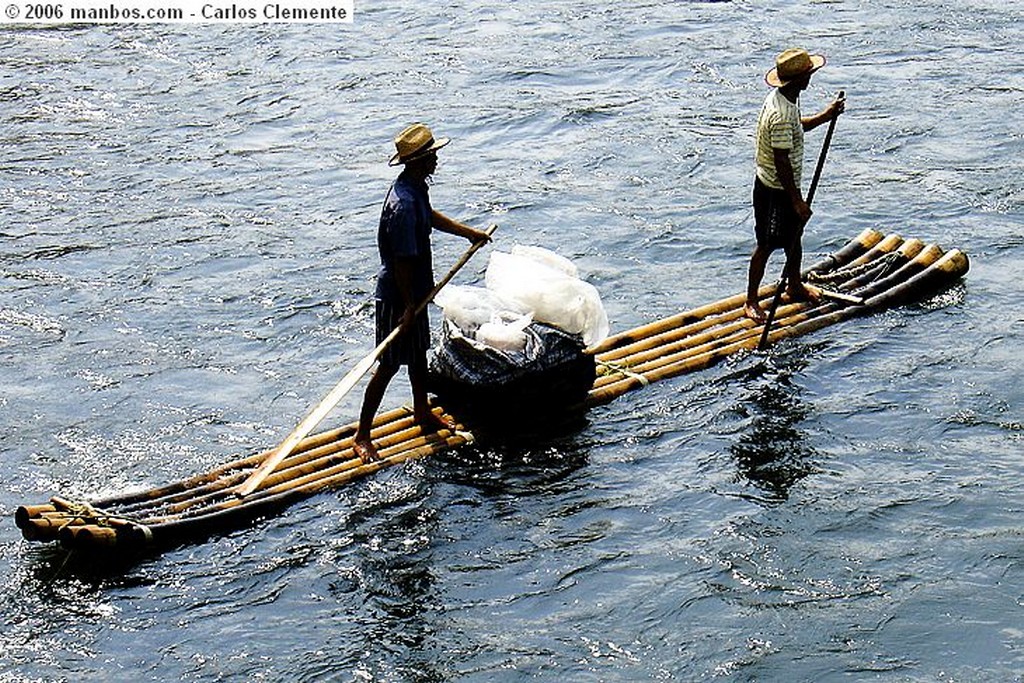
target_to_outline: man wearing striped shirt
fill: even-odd
[[[801,282],[802,236],[804,227],[812,213],[801,191],[804,132],[837,118],[845,109],[845,100],[838,99],[814,116],[803,118],[800,113],[799,94],[809,86],[811,75],[825,64],[825,58],[798,48],[784,50],[776,59],[776,66],[766,74],[765,81],[774,88],[766,97],[758,118],[756,137],[756,174],[753,193],[756,244],[749,266],[747,296],[743,314],[760,324],[767,318],[759,303],[757,294],[770,254],[779,247],[785,251],[787,292],[792,299],[803,300],[815,296],[815,291]]]

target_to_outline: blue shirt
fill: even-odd
[[[413,178],[403,171],[393,183],[383,204],[378,233],[378,248],[382,265],[377,278],[376,298],[399,305],[404,302],[395,277],[395,265],[397,258],[410,259],[414,270],[412,297],[417,303],[428,295],[433,286],[432,260],[430,238],[432,227],[432,212],[427,185],[424,180]]]

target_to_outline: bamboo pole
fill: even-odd
[[[28,524],[30,519],[48,513],[56,512],[56,507],[51,504],[40,504],[38,505],[26,505],[20,506],[16,509],[15,520],[17,527],[23,529]]]
[[[64,520],[58,520],[48,517],[40,515],[26,520],[19,526],[22,532],[23,538],[30,541],[47,541],[56,539],[60,529],[68,523]]]
[[[170,508],[187,507],[197,501],[237,485],[249,475],[245,470],[222,475],[219,479],[195,487],[157,498],[153,498],[131,506],[119,509],[123,512],[144,512],[149,511],[154,514],[162,508]],[[338,430],[340,438],[335,440],[317,439],[317,447],[304,449],[298,453],[294,453],[283,461],[278,469],[283,470],[309,462],[322,462],[351,447],[354,430]],[[405,408],[391,412],[392,419],[376,420],[373,434],[388,434],[406,427],[413,422],[412,411]]]
[[[111,547],[117,545],[117,533],[114,528],[95,525],[74,526],[64,527],[60,532],[59,537],[61,544],[68,548],[99,547]]]
[[[848,265],[850,267],[856,267],[873,261],[884,255],[896,250],[901,246],[905,240],[899,235],[894,233],[883,236],[883,239],[859,256],[851,260]]]
[[[160,498],[220,479],[224,475],[241,469],[252,468],[264,460],[273,450],[269,449],[221,465],[209,471],[155,488],[97,499],[94,504],[100,506],[126,505],[136,503],[145,503],[152,499]],[[338,428],[319,433],[305,438],[295,450],[295,454],[303,452],[354,433],[356,428],[355,424],[351,423]],[[406,416],[410,411],[405,408],[397,408],[382,414],[375,420],[375,424],[388,422]]]
[[[256,496],[265,489],[292,485],[292,480],[336,466],[359,461],[352,450],[352,437],[347,437],[340,441],[322,446],[318,452],[309,451],[318,457],[296,462],[286,462],[265,479],[261,489],[248,497]],[[164,517],[191,514],[190,509],[205,505],[212,506],[220,504],[221,494],[236,482],[232,480],[226,482],[216,491],[208,492],[166,507],[162,512],[162,516],[147,517],[141,521],[148,522]],[[374,439],[386,443],[394,442],[397,435],[404,435],[399,441],[421,432],[421,428],[410,418],[392,422],[371,432]],[[441,412],[441,408],[434,408],[435,412]],[[232,498],[237,499],[232,493]]]
[[[302,486],[268,494],[266,489],[262,489],[255,495],[242,499],[231,497],[215,508],[193,517],[166,520],[147,525],[153,539],[162,543],[179,539],[186,539],[198,532],[214,530],[233,520],[254,518],[266,512],[323,490],[332,489],[356,479],[370,475],[384,468],[399,464],[408,460],[433,454],[469,443],[465,437],[459,434],[442,437],[435,434],[426,439],[428,443],[382,452],[382,459],[304,482]]]
[[[666,344],[716,327],[726,323],[732,323],[743,316],[742,307],[745,302],[745,295],[737,295],[723,300],[706,309],[711,313],[706,317],[700,318],[692,314],[685,319],[684,324],[673,327],[670,323],[676,322],[677,316],[664,319],[648,326],[654,333],[630,343],[618,345],[606,352],[599,354],[597,358],[598,362],[606,364],[623,359],[639,352],[663,348]],[[899,254],[903,247],[900,240],[885,240],[883,244],[876,245],[872,250],[875,258],[879,258],[896,250]],[[771,297],[774,293],[774,284],[759,289],[759,294],[764,298]]]
[[[967,271],[968,263],[965,256],[953,252],[945,255],[934,245],[921,251],[919,255],[895,274],[868,292],[869,297],[863,306],[841,306],[829,303],[819,307],[817,312],[810,314],[799,311],[807,304],[794,304],[786,313],[786,325],[773,331],[770,340],[778,340],[809,333],[828,325],[918,296],[929,288],[953,281]],[[755,338],[759,335],[748,330],[737,337],[720,340],[631,368],[631,375],[595,388],[586,399],[586,406],[600,405],[647,383],[706,368],[741,350],[756,348]]]

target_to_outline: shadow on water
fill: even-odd
[[[550,511],[566,490],[579,486],[579,473],[586,470],[589,449],[580,427],[587,423],[579,416],[572,420],[500,438],[492,431],[472,446],[444,451],[422,462],[423,471],[411,478],[399,477],[410,488],[402,500],[355,508],[345,524],[353,539],[345,561],[353,567],[354,578],[343,588],[352,594],[354,611],[348,617],[359,625],[356,636],[364,652],[357,667],[369,674],[422,683],[438,683],[459,678],[452,651],[474,652],[487,650],[478,633],[460,628],[446,616],[461,599],[453,592],[451,569],[471,585],[493,570],[489,557],[518,549],[525,541],[514,531],[508,538],[495,531],[535,513],[538,508]],[[378,483],[382,489],[390,487],[397,479]],[[485,599],[474,590],[471,602]]]
[[[356,514],[350,519],[354,552],[347,559],[353,561],[357,578],[336,590],[353,593],[355,600],[346,618],[357,625],[357,632],[349,637],[362,641],[359,667],[365,671],[390,671],[402,679],[422,683],[431,683],[448,680],[434,643],[437,626],[433,617],[443,607],[443,597],[437,578],[438,568],[432,541],[438,534],[437,514],[419,501],[410,501],[384,515],[379,513]],[[312,670],[297,679],[317,680],[318,671]]]
[[[768,495],[768,502],[781,503],[787,499],[791,488],[804,477],[820,471],[815,462],[817,454],[806,442],[805,433],[798,427],[813,410],[801,397],[799,388],[791,379],[807,365],[806,358],[814,356],[818,350],[809,344],[773,350],[764,360],[744,373],[749,392],[734,409],[749,419],[749,423],[729,450],[736,461],[738,477],[747,481]]]
[[[570,447],[514,448],[494,445],[453,450],[430,458],[425,476],[418,476],[414,491],[403,501],[354,510],[345,526],[352,539],[343,563],[351,567],[352,577],[336,589],[350,595],[337,597],[345,605],[346,619],[353,627],[348,637],[351,646],[362,653],[353,667],[362,674],[417,683],[439,683],[460,678],[452,655],[454,651],[475,652],[487,649],[478,634],[451,621],[447,616],[460,599],[452,594],[452,562],[467,582],[481,581],[479,572],[488,573],[485,556],[508,541],[496,536],[477,537],[496,523],[492,518],[508,505],[521,512],[530,509],[527,497],[551,494],[585,464],[586,457]],[[295,680],[321,680],[317,675],[340,666],[328,656],[323,672],[316,667],[306,669]],[[466,543],[466,557],[452,549]]]
[[[67,549],[55,544],[29,548],[25,554],[26,585],[36,586],[43,599],[50,595],[58,599],[64,594],[53,593],[48,587],[71,580],[98,590],[128,587],[145,584],[148,580],[136,571],[148,560],[157,557],[159,553],[143,551],[114,553]]]
[[[585,435],[589,421],[583,412],[556,416],[547,422],[517,422],[515,427],[478,431],[478,444],[471,448],[455,449],[435,456],[434,461],[448,483],[470,487],[485,496],[500,495],[535,496],[557,490],[569,480],[572,474],[587,466],[589,451]]]

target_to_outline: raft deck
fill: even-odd
[[[216,532],[240,527],[256,517],[278,511],[295,502],[373,474],[382,469],[472,443],[474,436],[462,426],[454,433],[423,434],[404,407],[378,415],[371,433],[382,459],[364,465],[351,451],[355,422],[306,438],[253,493],[240,498],[235,491],[273,450],[253,454],[198,475],[144,491],[91,500],[71,500],[56,494],[48,503],[18,507],[14,518],[26,540],[44,542],[58,541],[67,548],[104,548],[135,549],[195,542]],[[790,302],[783,298],[768,337],[769,343],[806,334],[848,319],[927,298],[951,286],[969,270],[969,260],[964,253],[869,229],[805,272],[807,279],[844,296],[830,296],[818,302]],[[600,405],[653,382],[705,369],[738,352],[757,348],[764,328],[743,316],[743,293],[614,335],[592,349],[599,373],[580,410]],[[765,308],[769,308],[777,285],[766,285],[758,291]]]

